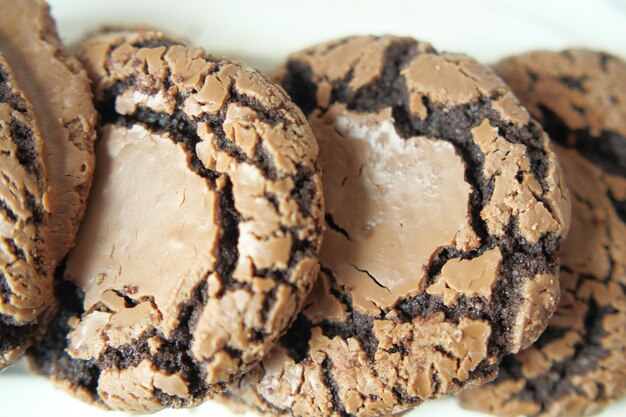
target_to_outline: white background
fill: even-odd
[[[181,0],[51,0],[52,10],[63,38],[70,43],[77,42],[86,33],[104,26],[138,25],[155,27],[187,39],[217,55],[228,55],[270,73],[277,68],[289,53],[318,42],[350,34],[385,34],[408,35],[431,42],[438,49],[470,54],[489,64],[504,56],[532,49],[556,49],[580,46],[604,49],[626,58],[626,0],[440,0],[422,1],[400,0],[317,0],[304,2],[296,0],[219,1]],[[120,413],[104,412],[81,403],[63,392],[56,390],[45,380],[28,375],[18,366],[0,375],[0,417],[25,416],[30,417],[124,416]],[[438,415],[444,417],[481,415],[460,410],[453,398],[425,404],[406,416],[411,417]],[[211,402],[195,410],[163,411],[160,416],[200,416],[225,417],[231,414],[222,407]],[[626,399],[602,412],[601,417],[626,417]]]

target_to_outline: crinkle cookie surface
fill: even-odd
[[[559,144],[556,148],[571,193],[572,207],[572,221],[571,232],[561,251],[561,302],[546,331],[532,347],[519,354],[505,358],[498,379],[493,383],[461,394],[461,404],[465,407],[503,416],[564,417],[589,415],[598,411],[608,403],[626,394],[626,63],[607,54],[585,50],[571,50],[560,52],[535,52],[504,59],[495,68],[545,127],[553,140]]]
[[[43,142],[33,112],[33,107],[17,84],[12,70],[2,54],[0,53],[0,183],[0,219],[1,223],[0,266],[0,369],[6,367],[22,354],[37,331],[39,322],[54,303],[52,279],[48,250],[50,200],[47,194],[47,181]]]
[[[4,279],[0,278],[1,305],[0,312],[0,367],[6,366],[23,352],[35,336],[44,331],[48,317],[52,315],[56,301],[53,294],[53,269],[65,256],[72,245],[84,210],[94,168],[93,148],[96,134],[96,112],[93,106],[90,86],[87,74],[78,61],[62,46],[46,2],[38,0],[0,0],[0,50],[3,60],[4,139],[3,198],[4,246],[2,259]],[[10,147],[10,139],[18,148]]]
[[[326,232],[320,257],[321,271],[316,286],[295,323],[268,357],[229,392],[226,397],[263,413],[299,416],[374,416],[400,413],[426,400],[441,397],[492,379],[503,356],[528,346],[542,332],[558,303],[558,260],[555,254],[569,226],[569,200],[561,180],[560,168],[541,127],[530,118],[501,80],[489,69],[464,56],[438,52],[429,45],[408,38],[386,37],[351,37],[319,45],[293,55],[279,77],[284,87],[306,114],[320,144],[320,161],[324,174]]]
[[[93,105],[90,83],[86,72],[80,63],[63,47],[47,5],[43,0],[0,0],[0,7],[3,12],[0,18],[0,50],[4,51],[8,61],[14,69],[18,81],[30,98],[45,142],[50,190],[50,197],[53,202],[51,217],[51,255],[55,265],[62,260],[73,245],[76,233],[83,215],[93,176],[97,114]]]
[[[64,269],[62,309],[45,339],[32,352],[33,367],[83,398],[111,408],[139,412],[153,412],[165,407],[193,406],[218,392],[267,353],[297,314],[318,272],[317,257],[323,226],[323,205],[317,143],[305,118],[283,91],[251,68],[212,57],[153,31],[123,31],[98,33],[82,43],[80,56],[92,78],[103,126],[97,150],[98,166],[87,212]]]

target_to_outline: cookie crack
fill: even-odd
[[[401,77],[400,73],[402,68],[413,58],[421,53],[418,49],[420,43],[411,39],[403,39],[398,42],[391,43],[387,48],[384,54],[384,65],[382,73],[378,78],[369,84],[354,91],[349,85],[351,77],[350,73],[345,78],[332,82],[332,87],[330,103],[340,102],[345,104],[348,109],[363,112],[374,112],[387,107],[393,107],[400,103],[407,101],[404,89],[398,82]],[[310,100],[316,101],[315,97],[311,97]]]
[[[178,45],[181,45],[181,43],[167,38],[160,37],[158,38],[143,38],[138,41],[130,43],[131,46],[137,49],[141,49],[145,48],[152,49],[161,47],[165,47],[167,48]],[[110,56],[112,50],[116,49],[125,43],[125,39],[120,39],[115,43],[111,44],[109,50],[107,51],[107,55]],[[206,58],[213,58],[208,56],[203,59],[212,62],[216,62]]]
[[[218,247],[218,259],[216,269],[223,287],[220,293],[221,295],[227,289],[232,289],[234,282],[232,275],[239,258],[238,244],[239,236],[239,226],[241,215],[237,211],[234,204],[234,198],[232,190],[232,183],[227,176],[225,187],[221,191],[219,199],[219,208],[220,226],[221,234]]]
[[[294,123],[283,117],[286,107],[285,103],[280,103],[278,108],[269,108],[265,106],[256,98],[245,94],[238,91],[236,87],[236,83],[232,83],[229,88],[229,93],[228,104],[235,103],[240,104],[255,111],[261,121],[268,124],[272,127],[274,127],[281,123],[286,127]],[[224,108],[229,107],[226,104]]]
[[[353,264],[352,263],[353,268],[354,268],[359,272],[367,275],[367,277],[371,279],[378,287],[385,289],[390,293],[391,293],[390,289],[384,285],[372,274],[367,270],[366,269],[362,269]]]
[[[6,217],[14,223],[17,222],[17,217],[15,213],[13,211],[7,204],[4,200],[0,198],[0,211],[2,211]]]
[[[9,135],[16,148],[15,155],[19,163],[25,168],[28,173],[36,176],[40,182],[40,167],[37,161],[40,156],[37,152],[34,135],[32,130],[20,120],[11,115],[8,123]],[[9,76],[0,65],[0,103],[5,103],[14,111],[27,118],[28,111],[22,95],[14,90],[10,83]]]
[[[570,129],[564,121],[553,111],[545,106],[539,104],[539,109],[542,115],[541,120],[544,128],[555,142],[563,146],[577,149],[580,155],[600,168],[608,174],[624,177],[626,170],[626,137],[622,136],[616,132],[603,130],[599,135],[593,135],[589,129]]]
[[[406,392],[405,388],[399,385],[395,385],[397,386],[392,387],[392,392],[397,400],[398,400],[398,404],[409,407],[410,406],[416,406],[423,403],[424,401],[418,397],[411,396]]]
[[[531,70],[528,66],[524,66],[525,71],[530,81],[529,87],[528,87],[530,91],[534,90],[534,89],[536,85],[539,80],[539,74],[535,71]]]
[[[351,239],[346,229],[345,229],[341,227],[335,222],[333,217],[331,213],[326,213],[325,215],[325,219],[326,223],[330,229],[342,235],[349,241],[351,241]]]
[[[334,411],[342,417],[355,417],[354,415],[347,412],[339,395],[340,388],[332,374],[333,366],[332,360],[327,357],[321,362],[322,373],[322,377],[324,384],[327,388],[329,392],[333,411]]]
[[[320,323],[316,323],[314,327],[319,327],[324,335],[329,338],[340,336],[345,339],[352,338],[356,339],[363,350],[367,358],[373,363],[375,359],[375,354],[378,348],[378,340],[373,334],[373,323],[375,319],[382,317],[382,313],[378,316],[371,314],[364,314],[354,309],[353,303],[350,294],[340,289],[333,271],[327,267],[321,264],[320,269],[331,281],[330,293],[346,308],[347,319],[341,322],[329,320],[324,320]]]
[[[576,90],[586,94],[587,90],[584,85],[584,82],[590,77],[586,76],[576,77],[566,75],[562,75],[558,77],[557,76],[557,80],[568,88],[572,90]]]
[[[16,157],[18,161],[26,170],[30,174],[40,176],[39,167],[37,163],[37,159],[39,156],[36,150],[32,130],[24,124],[16,119],[12,119],[9,125],[10,133],[10,137],[16,148]]]
[[[26,260],[26,254],[23,249],[18,246],[13,238],[4,238],[4,242],[5,242],[11,254],[15,256],[18,260]]]
[[[144,332],[132,342],[113,347],[114,346],[107,346],[104,352],[99,355],[98,358],[92,361],[94,364],[102,369],[111,369],[124,370],[130,368],[137,367],[142,360],[152,357],[148,343],[148,338],[156,337],[158,333],[153,327]]]
[[[311,216],[314,207],[313,205],[317,198],[317,191],[318,189],[313,178],[318,177],[321,173],[321,168],[317,164],[314,172],[297,164],[297,173],[295,176],[295,182],[294,187],[291,193],[291,197],[295,199],[298,205],[299,210],[303,215],[308,217]]]
[[[9,83],[9,78],[7,73],[0,67],[0,103],[5,103],[14,110],[15,110],[23,114],[26,112],[26,108],[19,94],[18,95]]]
[[[295,320],[288,332],[280,338],[278,344],[286,349],[287,353],[294,361],[297,364],[303,361],[309,354],[309,342],[312,336],[312,324],[305,314],[300,313]]]

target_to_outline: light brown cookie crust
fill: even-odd
[[[558,303],[557,260],[555,253],[569,225],[569,201],[561,179],[559,167],[546,136],[495,74],[466,56],[437,53],[430,45],[410,39],[386,36],[348,38],[319,45],[293,55],[279,77],[283,85],[308,116],[320,144],[326,203],[326,231],[320,259],[321,271],[316,286],[300,316],[274,351],[226,395],[262,413],[299,416],[371,416],[400,413],[426,400],[441,397],[492,379],[503,356],[532,344],[544,328]]]
[[[626,137],[626,63],[607,54],[585,50],[570,50],[562,52],[534,52],[502,60],[495,68],[546,128],[554,141],[572,197],[572,230],[561,251],[561,303],[547,329],[534,346],[517,355],[505,359],[498,379],[493,383],[462,394],[460,403],[465,407],[503,416],[524,414],[535,417],[585,416],[597,412],[608,403],[626,394]]]
[[[323,202],[317,144],[305,117],[282,90],[254,70],[237,63],[220,60],[152,31],[121,31],[97,34],[82,43],[80,56],[93,79],[96,100],[103,113],[102,139],[97,148],[108,174],[96,173],[94,205],[102,207],[103,218],[90,206],[64,273],[65,283],[77,296],[67,298],[48,338],[32,351],[35,367],[80,395],[111,408],[148,413],[166,407],[192,406],[217,393],[265,355],[296,316],[318,273],[317,258],[323,226]],[[145,202],[157,205],[167,197],[173,201],[162,204],[168,214],[172,203],[180,204],[179,213],[166,218],[160,210],[146,209],[147,220],[135,215],[108,188],[138,190],[133,180],[124,185],[124,175],[134,177],[133,168],[140,179],[150,175],[167,185],[172,195],[160,191],[157,183],[150,186],[163,197],[146,196]],[[160,246],[165,260],[180,266],[189,261],[188,270],[167,274],[169,281],[155,271]],[[155,231],[169,231],[149,245],[140,247],[127,237],[136,232],[138,241],[147,241],[149,227],[135,226],[152,223]],[[192,244],[198,255],[190,258],[183,252],[177,257],[178,243]],[[121,222],[113,207],[121,207],[119,213],[128,213],[128,223]],[[143,247],[152,262],[138,259]],[[107,261],[120,267],[107,270]],[[141,162],[143,154],[155,162]],[[58,339],[51,333],[67,335]]]

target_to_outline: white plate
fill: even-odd
[[[214,54],[232,56],[265,71],[273,71],[289,53],[318,42],[349,34],[386,33],[412,36],[433,43],[438,49],[467,53],[489,64],[506,55],[537,48],[556,49],[574,46],[583,46],[607,50],[626,58],[626,0],[530,0],[521,1],[499,0],[440,0],[422,1],[400,0],[318,0],[300,3],[296,0],[264,1],[222,0],[50,0],[62,36],[68,42],[77,42],[85,33],[106,25],[150,25],[186,38]],[[105,412],[84,404],[55,389],[45,380],[27,375],[19,368],[12,368],[0,376],[0,416],[49,417],[100,416],[117,417],[125,414]],[[407,417],[438,415],[449,417],[469,417],[482,415],[461,410],[452,398],[426,404],[409,413]],[[215,403],[207,403],[195,410],[163,411],[160,416],[197,416],[228,417],[232,414]],[[626,413],[626,399],[606,409],[600,417],[624,417]]]

